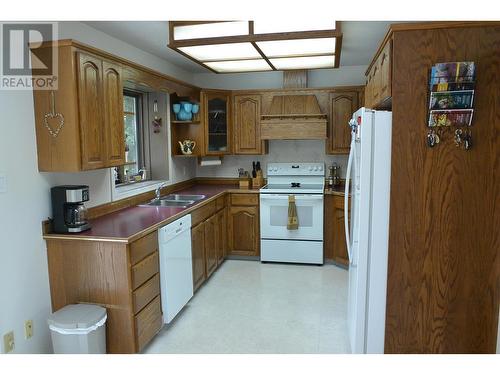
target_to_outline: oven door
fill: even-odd
[[[288,200],[289,194],[264,194],[260,193],[260,217],[261,239],[282,239],[305,240],[312,240],[323,241],[323,194],[294,194],[297,212],[299,228],[296,230],[287,230],[288,210]]]

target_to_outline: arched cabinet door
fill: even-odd
[[[103,76],[105,119],[106,137],[106,162],[107,166],[117,166],[125,163],[124,117],[123,112],[123,96],[122,71],[120,66],[104,61],[103,64]]]
[[[229,210],[229,233],[228,237],[229,253],[235,255],[246,255],[255,256],[259,255],[259,218],[258,207],[254,206],[249,207],[237,206],[231,206]]]
[[[348,92],[344,92],[332,93],[330,96],[330,127],[327,152],[330,154],[347,154],[349,153],[351,137],[350,130],[348,123],[351,118],[353,113],[358,109],[358,91],[350,91]]]
[[[105,124],[103,110],[103,83],[102,60],[94,56],[79,52],[78,55],[78,96],[80,123],[82,169],[87,170],[91,169],[104,168],[106,161]]]
[[[234,154],[245,154],[249,155],[256,154],[262,154],[265,149],[265,145],[261,139],[260,132],[261,106],[261,95],[234,95]]]

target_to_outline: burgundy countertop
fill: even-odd
[[[207,184],[200,184],[188,188],[177,191],[172,194],[202,194],[207,197],[186,208],[170,207],[140,206],[134,206],[105,215],[90,221],[93,228],[84,232],[76,234],[61,234],[49,233],[43,236],[46,239],[72,239],[101,240],[117,242],[131,242],[142,235],[152,231],[192,211],[218,196],[226,192],[251,193],[258,193],[258,190],[246,189],[239,189],[237,185],[231,185],[223,184],[219,185]]]
[[[219,184],[221,185],[209,184],[198,184],[194,186],[174,192],[173,194],[201,194],[207,197],[186,208],[172,207],[146,206],[142,205],[129,207],[97,218],[90,221],[93,228],[84,232],[76,234],[62,234],[48,233],[44,235],[44,239],[72,239],[102,241],[123,242],[127,243],[132,242],[136,239],[191,212],[220,195],[227,192],[232,193],[259,193],[259,189],[240,189],[237,185]],[[343,185],[342,187],[331,189],[325,189],[325,194],[344,195]]]

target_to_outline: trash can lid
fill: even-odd
[[[106,317],[106,309],[98,305],[86,304],[72,304],[66,306],[55,312],[48,318],[48,324],[58,328],[70,329],[83,328],[88,328],[94,325]]]

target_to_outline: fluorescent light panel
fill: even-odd
[[[273,41],[257,42],[258,46],[268,58],[283,56],[322,54],[334,54],[335,50],[335,38],[319,38],[315,39],[301,39],[293,40]]]
[[[253,71],[267,71],[272,70],[268,63],[263,59],[256,59],[252,60],[225,61],[208,62],[204,64],[216,71],[222,73],[238,72]]]
[[[295,20],[280,20],[276,20],[268,21],[254,21],[254,34],[276,33],[287,32],[305,31],[318,30],[334,30],[336,27],[336,22],[328,20],[307,19]]]
[[[261,56],[251,43],[238,43],[222,44],[208,45],[184,47],[179,47],[179,50],[198,60],[203,62],[208,61],[231,60],[242,59],[261,58]]]
[[[218,37],[240,35],[247,35],[249,32],[249,25],[248,21],[232,21],[230,22],[217,22],[201,24],[174,26],[174,40],[179,40],[203,38]]]
[[[335,63],[335,56],[312,56],[308,57],[281,58],[270,59],[270,61],[276,69],[280,70],[301,69],[333,68]]]

